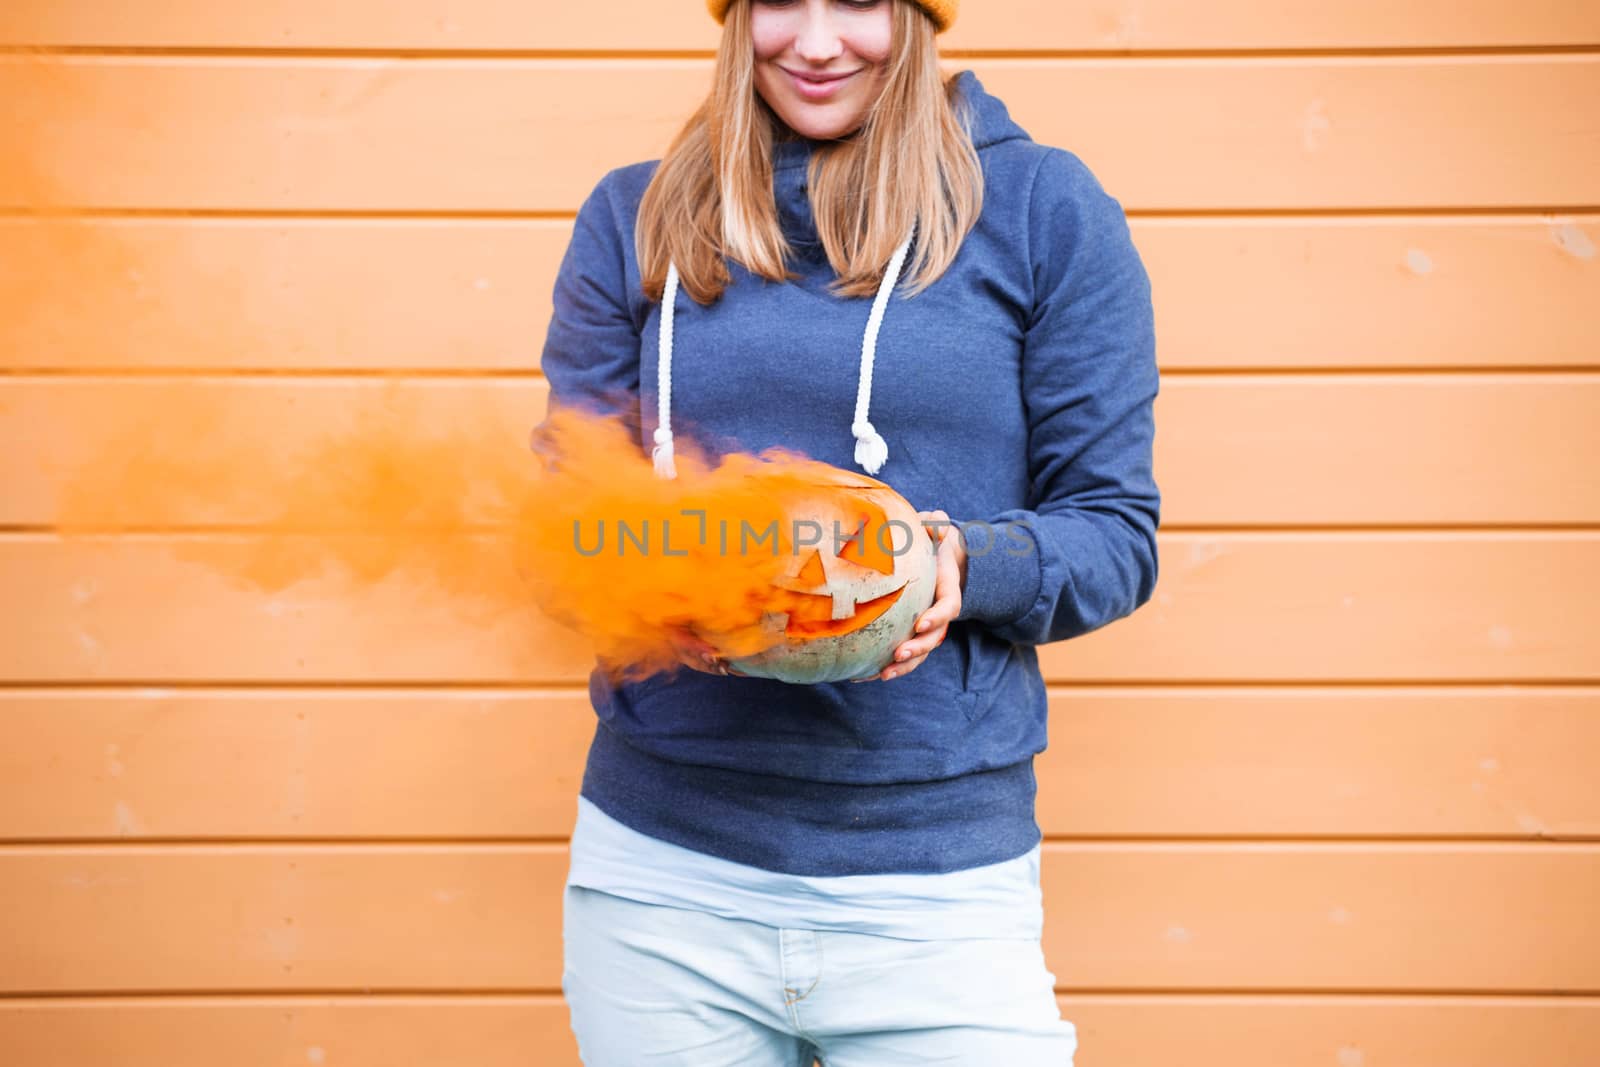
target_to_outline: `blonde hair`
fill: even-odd
[[[812,153],[807,184],[817,233],[838,277],[830,290],[837,296],[872,296],[894,251],[916,225],[914,252],[905,265],[904,276],[911,296],[927,287],[947,269],[982,210],[983,177],[967,114],[958,114],[954,75],[946,81],[939,70],[935,22],[911,0],[893,0],[891,50],[880,94],[853,135],[821,145]],[[645,294],[660,301],[670,260],[676,263],[682,288],[702,306],[716,301],[731,279],[724,257],[769,280],[786,281],[799,277],[785,267],[791,249],[782,232],[773,194],[772,150],[787,128],[755,90],[748,0],[734,0],[725,20],[710,93],[673,140],[642,197],[634,240]]]

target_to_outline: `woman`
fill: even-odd
[[[956,0],[709,0],[724,29],[709,96],[662,158],[608,172],[582,206],[559,275],[542,363],[554,405],[579,405],[633,419],[663,474],[671,475],[674,424],[716,451],[781,446],[883,479],[931,517],[959,516],[964,536],[942,536],[936,598],[894,663],[866,684],[795,685],[731,675],[709,648],[681,645],[691,670],[612,687],[597,670],[589,686],[598,721],[580,792],[564,906],[564,990],[585,1064],[808,1065],[860,1067],[931,1062],[1071,1065],[1076,1029],[1060,1017],[1040,945],[1042,921],[1033,757],[1046,746],[1046,701],[1035,646],[1097,629],[1148,601],[1156,579],[1159,494],[1151,473],[1156,367],[1149,283],[1119,205],[1072,152],[1035,143],[969,70],[943,78],[934,37],[955,18]]]

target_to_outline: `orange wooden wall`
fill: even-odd
[[[944,43],[950,68],[972,67],[1038,140],[1074,149],[1123,203],[1154,282],[1161,368],[1156,469],[1165,500],[1159,590],[1135,616],[1043,652],[1052,691],[1051,748],[1040,758],[1047,957],[1081,1041],[1077,1067],[1575,1067],[1600,1063],[1600,5],[1592,1],[970,0]],[[0,1058],[5,1067],[577,1064],[560,995],[560,891],[581,763],[592,723],[577,645],[546,625],[532,666],[507,654],[527,633],[419,623],[391,590],[344,598],[242,592],[172,551],[241,534],[164,523],[99,541],[63,540],[50,528],[63,468],[109,441],[146,391],[178,379],[265,412],[290,436],[335,426],[394,379],[438,410],[494,420],[514,447],[543,410],[537,363],[555,270],[578,202],[608,167],[656,156],[706,86],[716,30],[697,0],[252,0],[3,0],[0,132],[42,120],[38,172],[127,257],[74,315],[70,279],[35,278],[22,179],[0,179],[0,282],[35,285],[63,310],[6,324],[0,390]],[[16,69],[37,46],[58,50],[56,115]]]

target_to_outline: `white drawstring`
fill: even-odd
[[[886,461],[888,454],[887,444],[868,419],[872,378],[878,332],[890,294],[897,281],[915,232],[914,226],[912,232],[895,251],[887,268],[873,303],[864,337],[858,382],[858,391],[851,433],[856,437],[855,462],[870,474],[876,474]]]
[[[915,227],[894,253],[875,296],[864,336],[859,370],[857,400],[851,430],[856,439],[855,462],[870,474],[877,474],[888,458],[887,444],[868,419],[877,337],[890,295],[897,281],[915,234]],[[656,475],[669,479],[676,477],[671,421],[671,364],[673,341],[674,304],[679,285],[679,273],[674,262],[669,261],[661,310],[658,373],[658,425],[654,431],[652,456]]]
[[[672,354],[674,305],[679,283],[679,273],[674,262],[669,261],[663,297],[660,325],[660,349],[658,375],[658,424],[653,435],[655,444],[652,453],[655,472],[660,478],[673,479],[676,475],[674,459],[673,435],[670,424],[671,358]]]

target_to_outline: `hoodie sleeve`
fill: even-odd
[[[1032,185],[1028,243],[1035,301],[1022,346],[1022,385],[1029,430],[1030,507],[982,517],[991,530],[967,528],[968,564],[960,619],[981,622],[997,635],[1020,644],[1042,644],[1084,634],[1131,613],[1152,596],[1158,569],[1156,534],[1160,496],[1152,474],[1153,401],[1159,390],[1150,283],[1121,207],[1075,154],[1053,147],[1042,162]]]
[[[637,422],[637,400],[640,384],[640,333],[631,314],[628,297],[628,259],[623,241],[629,239],[632,226],[624,227],[614,196],[614,170],[600,181],[581,206],[554,285],[552,316],[541,355],[541,369],[549,385],[549,409],[562,405],[582,407]]]

